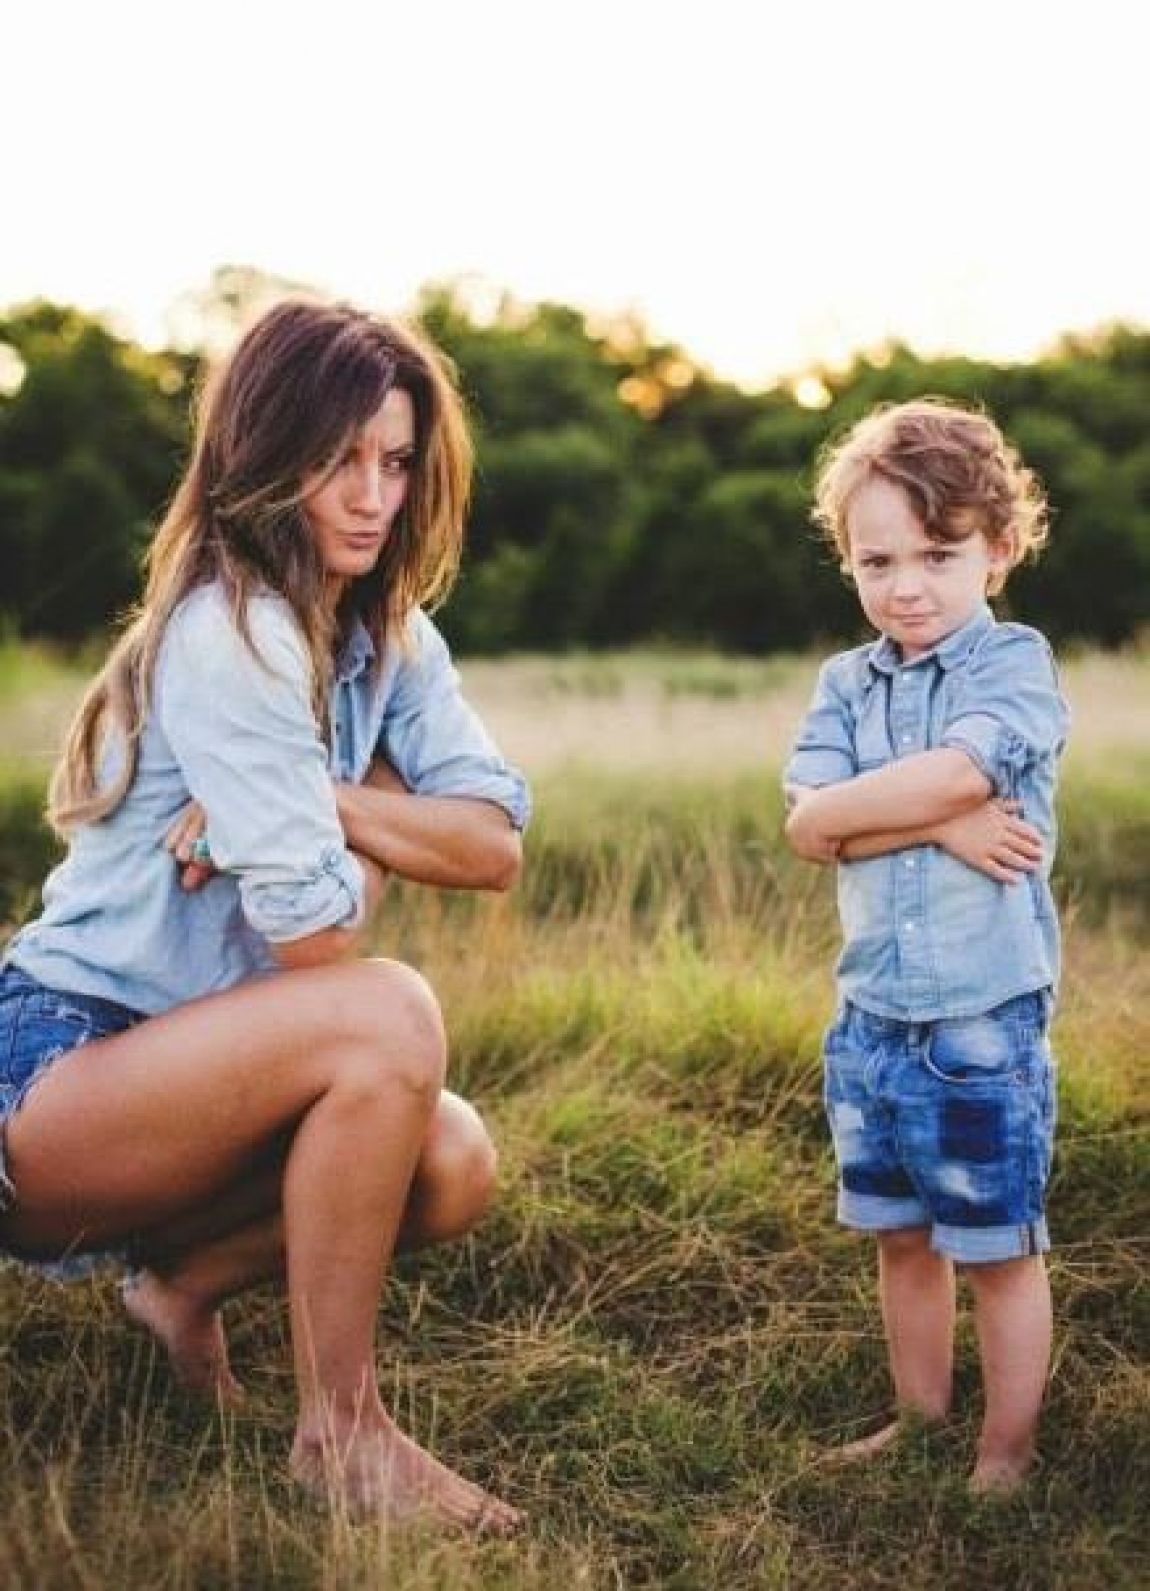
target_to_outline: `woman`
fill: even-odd
[[[457,394],[437,355],[411,333],[347,308],[285,302],[251,328],[204,395],[191,462],[152,546],[144,602],[83,701],[52,784],[50,813],[71,844],[44,888],[44,913],[11,941],[0,976],[0,1245],[26,1260],[77,1262],[114,1251],[134,1267],[124,1295],[131,1314],[159,1337],[183,1379],[226,1398],[234,1394],[218,1307],[257,1281],[286,1274],[299,1405],[290,1470],[310,1490],[395,1519],[416,1512],[503,1531],[517,1513],[450,1471],[396,1429],[376,1389],[373,1325],[392,1251],[457,1236],[478,1221],[493,1191],[494,1149],[475,1111],[444,1089],[444,1034],[434,995],[414,971],[390,960],[356,960],[358,931],[384,872],[436,885],[505,889],[517,874],[527,794],[461,697],[445,646],[420,608],[446,591],[457,566],[471,455]]]

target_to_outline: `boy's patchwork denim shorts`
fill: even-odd
[[[143,1019],[140,1013],[105,999],[51,990],[12,965],[0,967],[0,1213],[11,1207],[19,1195],[10,1178],[6,1157],[7,1122],[48,1069],[90,1041],[124,1031]],[[86,1254],[38,1264],[34,1267],[63,1280],[89,1273],[97,1263],[121,1259],[119,1254]]]
[[[839,1167],[838,1218],[848,1226],[877,1231],[927,1226],[933,1248],[961,1263],[993,1262],[1042,1252],[1050,1247],[1043,1200],[1050,1167],[1056,1108],[1054,1067],[1046,1034],[1050,1002],[1047,990],[1019,996],[985,1013],[972,1017],[911,1023],[875,1016],[848,1003],[825,1037],[825,1101]]]

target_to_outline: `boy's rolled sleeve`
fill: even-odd
[[[522,774],[502,758],[476,713],[465,700],[446,644],[433,623],[419,610],[412,619],[412,654],[402,656],[386,706],[374,754],[387,760],[412,792],[427,795],[465,797],[490,801],[503,809],[514,827],[522,831],[530,817],[530,794]]]
[[[784,787],[818,787],[851,779],[858,771],[854,739],[853,719],[841,659],[835,658],[824,663],[820,669],[811,704],[798,732],[783,774]]]
[[[1056,753],[1064,742],[1070,714],[1060,693],[1053,657],[1044,636],[1026,626],[998,625],[958,681],[951,712],[943,728],[940,745],[963,750],[990,782],[995,797],[1013,797],[1022,770],[1044,756]]]
[[[290,612],[275,598],[256,598],[249,604],[248,619],[258,658],[237,631],[221,600],[205,595],[173,618],[163,649],[156,704],[160,723],[185,777],[188,793],[205,809],[207,838],[215,867],[236,877],[243,911],[250,926],[271,942],[288,942],[334,926],[357,927],[364,914],[364,876],[360,864],[348,850],[337,814],[326,754],[311,707],[309,655]]]

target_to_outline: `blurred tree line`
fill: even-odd
[[[1053,640],[1121,645],[1150,623],[1150,332],[1123,327],[1067,338],[1038,362],[1005,366],[962,358],[923,360],[900,345],[857,357],[852,367],[752,394],[715,378],[677,347],[656,343],[633,321],[598,327],[570,306],[501,301],[478,308],[465,283],[426,289],[417,318],[456,362],[478,435],[478,479],[464,571],[442,621],[453,642],[465,651],[611,646],[657,641],[762,653],[859,635],[854,599],[807,518],[814,461],[820,446],[876,402],[930,393],[987,406],[1043,478],[1054,509],[1052,541],[1041,561],[1011,578],[1009,612],[1043,627]],[[75,308],[39,301],[0,314],[0,617],[10,630],[74,642],[125,609],[137,592],[140,554],[186,455],[190,404],[207,355],[287,284],[232,266],[179,306],[181,347],[149,352]]]

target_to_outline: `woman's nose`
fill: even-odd
[[[383,505],[382,483],[378,469],[373,465],[364,464],[355,469],[351,484],[351,507],[362,513],[378,513]]]

